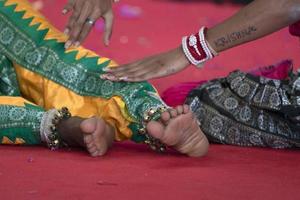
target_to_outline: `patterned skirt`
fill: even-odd
[[[99,116],[112,125],[116,131],[116,140],[132,139],[137,142],[144,142],[147,138],[138,131],[143,125],[144,115],[151,109],[157,109],[165,106],[154,88],[148,82],[136,83],[113,82],[101,79],[100,75],[104,73],[103,68],[118,66],[115,62],[107,58],[98,55],[82,47],[65,50],[64,47],[67,37],[50,24],[40,13],[33,9],[28,0],[0,0],[0,144],[40,144],[40,124],[44,111],[54,108],[68,107],[72,115],[86,118],[94,116]]]
[[[253,146],[279,148],[300,148],[300,75],[293,74],[291,70],[288,76],[285,80],[280,80],[267,78],[237,71],[230,73],[227,77],[213,80],[206,83],[191,91],[186,100],[201,123],[200,127],[211,141],[219,143],[243,146]]]

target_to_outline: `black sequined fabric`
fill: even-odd
[[[254,146],[278,148],[300,148],[300,76],[290,73],[289,77],[285,80],[278,80],[259,77],[239,71],[234,71],[225,78],[216,79],[208,82],[191,91],[186,100],[197,117],[200,123],[200,127],[207,136],[211,142],[243,146]]]

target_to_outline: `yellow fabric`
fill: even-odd
[[[77,94],[60,85],[22,67],[14,63],[14,66],[16,71],[20,89],[23,97],[31,101],[47,110],[51,108],[60,108],[64,106],[68,107],[73,115],[82,117],[86,118],[94,116],[100,117],[104,119],[112,125],[116,130],[116,140],[122,140],[131,138],[132,134],[131,130],[127,127],[130,122],[124,118],[122,114],[122,110],[125,110],[125,103],[120,99],[122,98],[116,96],[108,100],[102,98],[96,97],[84,97]]]
[[[32,22],[31,22],[30,26],[38,24],[40,24],[38,30],[42,30],[49,29],[45,37],[45,40],[49,40],[54,39],[58,41],[56,42],[66,42],[68,38],[47,21],[39,12],[34,9],[30,3],[26,0],[7,0],[5,4],[5,6],[13,5],[17,5],[15,10],[16,12],[21,11],[26,11],[25,16],[24,14],[23,19],[33,18]],[[77,54],[76,59],[80,59],[84,57],[98,57],[98,55],[94,52],[86,49],[82,47],[77,47],[79,48],[72,48],[66,51],[67,52],[78,51]],[[98,59],[98,64],[99,64],[103,63],[111,59],[102,57]],[[117,65],[114,61],[110,61],[109,67],[117,66]]]
[[[18,79],[21,92],[23,97],[46,109],[55,108],[60,108],[64,106],[68,107],[73,115],[84,117],[98,116],[104,119],[112,125],[116,130],[116,140],[122,140],[131,138],[132,134],[131,130],[127,127],[132,120],[127,113],[125,108],[125,104],[120,97],[116,96],[108,100],[94,97],[83,97],[41,76],[23,68],[17,64],[14,64]],[[40,24],[38,30],[50,29],[45,36],[45,40],[49,40],[54,39],[58,42],[66,42],[67,36],[63,34],[48,22],[38,11],[34,10],[29,2],[25,0],[7,0],[5,6],[13,5],[17,5],[15,11],[27,11],[23,17],[25,19],[34,17],[30,25]],[[78,47],[65,51],[68,52],[77,51],[76,58],[78,60],[85,57],[98,57],[98,65],[111,59],[100,57],[95,53],[82,47]],[[110,62],[109,67],[118,66],[114,61]]]
[[[25,144],[26,142],[21,138],[16,138],[14,144],[19,145]]]
[[[30,104],[34,105],[33,103],[21,97],[4,96],[0,96],[0,105],[18,106],[22,107],[26,105],[24,104]]]
[[[9,139],[8,137],[4,136],[2,139],[1,144],[11,145],[12,144],[20,145],[25,144],[25,141],[24,140],[20,138],[16,138],[14,142]]]
[[[0,97],[0,105],[21,106],[20,107],[26,106],[25,105],[25,103],[35,105],[25,99],[21,97],[2,96],[0,96]],[[16,138],[15,141],[10,140],[8,137],[4,136],[2,139],[1,144],[14,144],[19,145],[27,143],[21,138]]]
[[[4,144],[13,144],[15,143],[8,138],[9,137],[4,136],[2,139],[1,143]]]

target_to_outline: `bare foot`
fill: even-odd
[[[147,128],[148,133],[154,137],[158,139],[165,144],[174,147],[178,151],[184,154],[194,157],[199,157],[204,155],[207,153],[209,144],[207,139],[201,130],[197,121],[193,114],[187,105],[179,106],[167,112],[162,113],[161,122],[152,121],[148,123]]]
[[[58,130],[63,140],[67,142],[70,146],[79,146],[86,147],[91,156],[95,157],[104,155],[107,151],[110,146],[112,145],[114,137],[114,131],[112,127],[104,122],[104,120],[95,117],[87,119],[83,119],[78,117],[73,117],[69,119],[64,121],[59,124]]]

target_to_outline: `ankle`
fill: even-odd
[[[65,141],[68,145],[73,146],[81,146],[84,144],[83,141],[83,137],[77,138],[79,137],[71,137],[75,135],[80,135],[75,133],[81,133],[80,125],[84,119],[79,117],[71,117],[71,118],[64,120],[61,121],[58,125],[58,132],[62,140]]]

